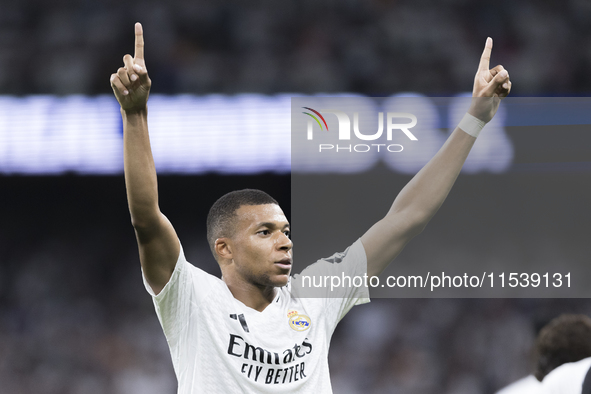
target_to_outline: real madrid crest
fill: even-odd
[[[311,322],[310,318],[306,315],[300,314],[295,310],[290,310],[287,315],[290,320],[288,320],[290,327],[296,331],[304,331],[310,328]]]

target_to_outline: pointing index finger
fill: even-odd
[[[144,48],[143,29],[141,23],[137,22],[135,25],[135,48],[134,59],[144,59]]]
[[[481,57],[479,67],[479,71],[487,71],[489,70],[490,58],[493,44],[492,40],[489,36],[486,41],[485,47]]]

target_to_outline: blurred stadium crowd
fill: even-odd
[[[243,2],[171,0],[164,2],[77,1],[76,7],[64,0],[48,2],[38,0],[0,1],[0,95],[110,93],[109,75],[120,67],[122,55],[133,50],[133,21],[144,23],[147,63],[156,93],[211,93],[350,92],[378,95],[407,91],[444,95],[469,90],[486,36],[491,35],[495,41],[492,62],[509,68],[516,95],[581,94],[591,91],[591,4],[588,0],[483,2],[467,0],[417,0],[269,1]],[[141,279],[136,247],[127,209],[122,178],[67,177],[50,178],[1,177],[0,214],[0,392],[20,394],[159,394],[175,392],[176,383],[166,342]],[[334,393],[488,394],[531,372],[531,349],[537,328],[562,312],[591,314],[589,300],[477,299],[378,300],[353,310],[337,329],[331,347],[330,359]],[[199,177],[197,189],[186,192],[187,179],[182,181],[160,178],[162,204],[173,203],[162,208],[182,235],[187,258],[212,273],[218,273],[203,236],[204,217],[184,218],[191,204],[209,206],[222,192],[214,189],[220,180]],[[233,179],[234,187],[261,187],[288,206],[289,176]],[[525,243],[535,246],[541,240],[531,237]]]
[[[587,0],[545,1],[524,0],[487,3],[470,0],[427,0],[405,1],[371,0],[322,1],[264,0],[248,2],[170,0],[165,2],[69,1],[4,0],[0,17],[0,92],[7,94],[53,93],[60,94],[94,94],[110,92],[108,76],[121,65],[122,55],[132,50],[133,22],[142,21],[145,30],[147,64],[157,93],[316,92],[355,92],[373,95],[389,95],[395,92],[409,91],[433,94],[448,94],[470,90],[480,52],[488,34],[494,38],[493,63],[505,65],[515,83],[513,94],[581,93],[591,91],[588,69],[591,62],[591,5]]]

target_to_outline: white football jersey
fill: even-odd
[[[505,387],[495,394],[542,394],[542,384],[533,375],[529,375]]]
[[[549,373],[543,380],[542,384],[543,386],[544,394],[582,394],[583,383],[588,372],[591,367],[591,358],[587,358],[577,362],[567,363],[560,366]]]
[[[275,299],[260,313],[234,298],[224,282],[187,262],[182,249],[170,280],[157,296],[143,278],[147,291],[152,295],[158,318],[162,326],[171,352],[173,365],[179,383],[178,394],[215,393],[332,393],[327,359],[330,340],[337,323],[355,305],[368,302],[368,289],[364,286],[346,289],[346,298],[293,298],[290,284],[278,289]],[[343,271],[352,276],[364,276],[368,267],[362,242],[358,240],[344,252],[319,261],[304,270],[300,276],[317,273],[341,275]]]

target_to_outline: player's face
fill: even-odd
[[[292,243],[290,239],[290,229],[289,224],[281,208],[275,204],[266,204],[264,205],[243,205],[235,212],[238,216],[236,230],[232,240],[233,247],[232,253],[236,271],[245,281],[258,286],[267,286],[280,287],[287,284],[292,264]]]

